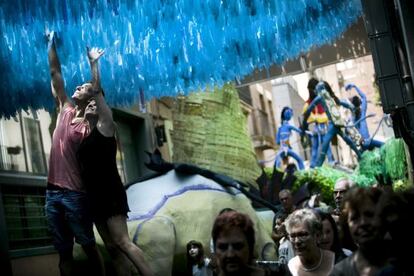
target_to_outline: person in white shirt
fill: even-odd
[[[300,275],[328,276],[333,269],[335,257],[332,251],[321,249],[318,244],[322,234],[322,224],[320,218],[313,210],[306,208],[297,210],[290,214],[285,223],[289,238],[292,243],[296,256],[291,259],[288,263],[288,267],[290,272],[293,276]]]

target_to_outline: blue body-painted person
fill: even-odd
[[[307,124],[309,125],[309,128],[313,135],[311,141],[311,156],[310,167],[313,168],[316,166],[317,160],[322,148],[322,143],[323,139],[327,132],[328,126],[328,117],[322,105],[318,103],[315,108],[311,112],[307,120]],[[318,83],[318,80],[314,78],[311,78],[308,83],[309,98],[305,103],[303,110],[303,113],[305,113],[311,103],[316,97],[315,88]],[[331,149],[330,145],[328,145],[327,155],[329,163],[333,164],[335,161]]]
[[[360,133],[364,139],[365,143],[363,144],[364,148],[371,149],[375,147],[381,147],[384,143],[380,141],[376,140],[370,137],[369,131],[367,125],[366,119],[367,115],[367,100],[366,96],[356,85],[352,84],[348,84],[345,88],[347,91],[353,88],[357,91],[359,97],[355,95],[355,96],[350,99],[355,108],[353,115],[353,122]]]
[[[339,134],[342,138],[351,148],[356,154],[359,160],[361,153],[360,149],[363,143],[362,136],[354,126],[347,126],[345,120],[341,117],[340,110],[340,106],[353,110],[354,108],[352,104],[338,99],[327,82],[319,82],[316,87],[317,97],[314,99],[305,112],[302,127],[307,130],[307,119],[316,105],[321,103],[329,119],[328,131],[323,140],[322,148],[315,166],[320,166],[323,164],[330,142],[335,135]]]
[[[291,149],[290,142],[290,137],[293,131],[303,134],[304,132],[300,129],[290,124],[289,122],[293,115],[293,110],[289,107],[285,106],[282,110],[281,115],[282,124],[279,128],[277,132],[276,139],[276,144],[281,146],[276,156],[275,163],[275,167],[279,168],[283,160],[286,160],[289,156],[295,159],[298,165],[299,169],[304,169],[304,165],[303,160],[298,154]]]

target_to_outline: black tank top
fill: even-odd
[[[115,137],[104,137],[95,126],[90,135],[83,140],[78,151],[78,158],[81,170],[82,181],[83,181],[87,191],[95,193],[105,193],[113,185],[117,185],[122,184],[117,168],[116,160],[117,146]]]

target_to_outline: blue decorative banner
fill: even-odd
[[[220,86],[226,82],[240,79],[258,69],[267,68],[273,64],[280,64],[299,55],[314,46],[330,43],[349,27],[362,14],[360,0],[142,0],[9,0],[0,0],[0,116],[11,116],[19,109],[53,107],[54,103],[50,91],[50,79],[47,58],[47,44],[44,30],[54,30],[57,34],[57,47],[66,84],[66,91],[70,96],[77,85],[89,80],[90,74],[86,54],[86,46],[97,46],[105,49],[105,54],[100,61],[102,82],[108,102],[115,106],[126,106],[138,100],[141,90],[147,100],[153,97],[172,96],[216,85]]]

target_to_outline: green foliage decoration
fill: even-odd
[[[382,158],[380,149],[377,148],[371,151],[367,151],[363,153],[357,169],[357,171],[359,175],[363,175],[373,181],[375,181],[375,176],[378,175],[383,174],[383,169]]]
[[[403,139],[390,139],[381,149],[381,154],[385,168],[386,174],[393,180],[407,179],[407,166],[404,145]]]
[[[326,166],[321,166],[323,167],[319,167],[307,170],[302,170],[295,173],[298,178],[294,184],[292,191],[295,192],[306,183],[308,183],[308,186],[311,192],[319,191],[321,193],[321,197],[322,201],[329,205],[333,205],[333,187],[336,180],[347,175],[345,172]]]
[[[390,179],[395,185],[397,182],[400,187],[408,184],[407,173],[407,161],[404,147],[404,143],[402,139],[391,138],[380,148],[364,152],[358,166],[356,173],[358,175],[365,176],[366,178],[371,180],[371,184],[376,184],[376,177],[377,177],[382,175],[384,179]]]
[[[377,183],[377,177],[380,176],[392,181],[394,190],[405,190],[412,186],[407,177],[407,162],[404,147],[404,142],[400,139],[391,138],[379,149],[364,152],[357,168],[352,175],[348,172],[327,166],[304,170],[295,172],[297,179],[292,189],[293,193],[297,191],[307,182],[309,189],[313,192],[319,191],[321,193],[322,201],[330,205],[334,205],[333,198],[333,190],[334,184],[340,177],[348,177],[357,185],[363,187],[369,187]],[[265,168],[265,171],[270,180],[274,168]]]

